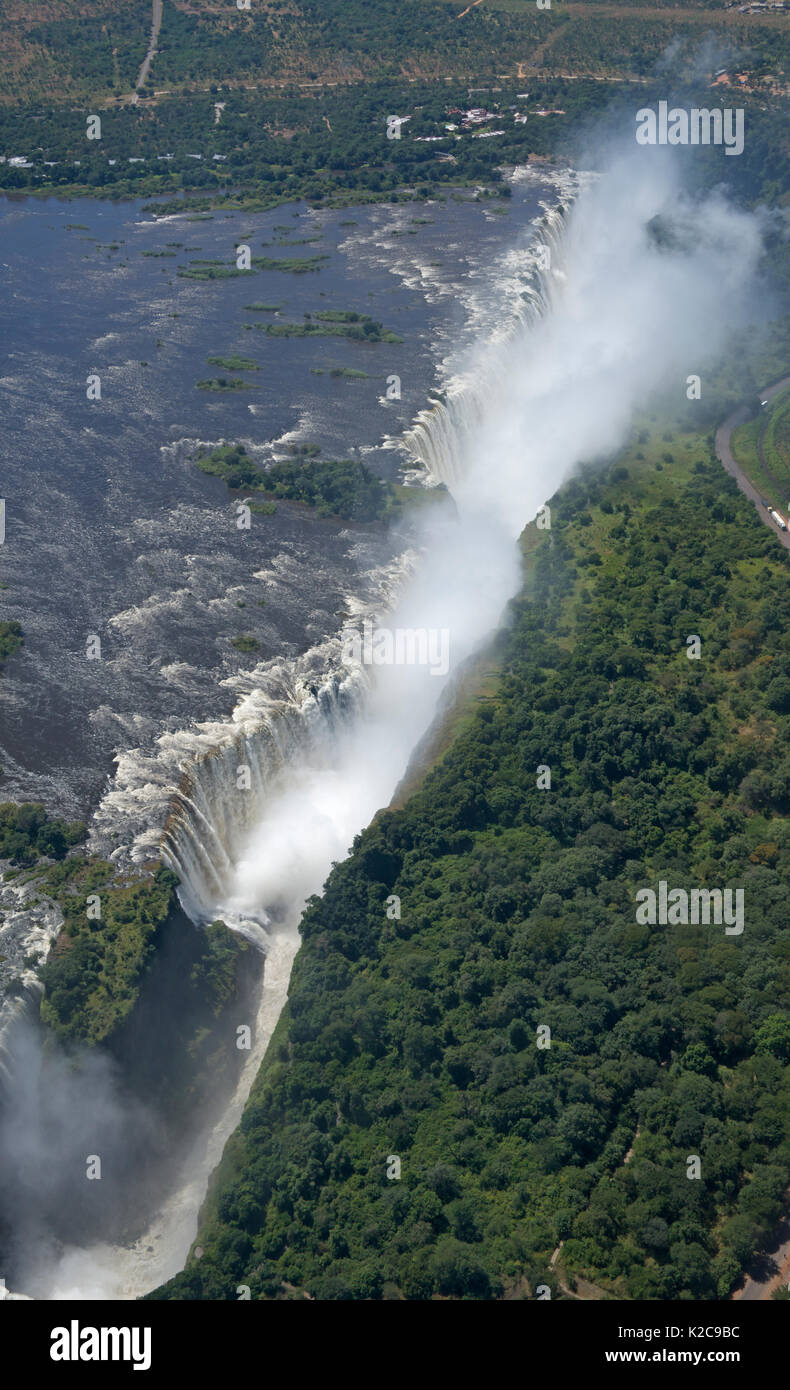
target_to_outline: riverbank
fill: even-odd
[[[741,841],[717,838],[716,825],[739,805],[741,776],[724,773],[744,718],[763,708],[762,642],[733,665],[730,633],[742,606],[786,591],[786,557],[719,469],[707,438],[659,423],[602,473],[588,469],[551,500],[551,528],[535,534],[530,585],[514,601],[499,673],[487,700],[472,698],[443,752],[371,825],[306,914],[287,1009],[200,1218],[200,1256],[154,1298],[218,1298],[226,1280],[249,1283],[253,1298],[498,1298],[542,1282],[563,1298],[551,1255],[563,1241],[563,1277],[611,1298],[725,1297],[738,1277],[742,1244],[761,1245],[786,1185],[790,1071],[772,1021],[782,993],[762,1002],[747,1035],[697,1034],[705,980],[751,1017],[751,1003],[727,983],[781,946],[782,923],[765,898],[762,874],[778,872],[780,860],[754,857],[765,839],[786,855],[787,825],[783,803],[737,817]],[[686,1195],[674,1133],[690,1094],[707,1127],[721,1111],[720,1099],[762,1077],[750,1092],[748,1136],[724,1112],[719,1137],[738,1173],[734,1194],[703,1189],[697,1209],[699,1260],[685,1263],[685,1245],[659,1240],[664,1222],[651,1203],[639,1218],[645,1241],[629,1257],[645,1172],[652,1172],[670,1213]],[[721,875],[725,855],[729,880],[745,878],[763,928],[727,945],[705,930],[637,928],[627,906],[634,887],[671,859],[680,878]],[[309,1159],[317,1172],[306,1198],[314,1214],[320,1191],[322,1219],[304,1224],[295,1204],[283,1212],[278,1198],[288,1165]],[[726,640],[708,645],[701,676],[674,637],[677,618],[708,633],[710,620]],[[537,1136],[529,1102],[550,1080],[554,1101]],[[711,689],[705,732],[688,706],[699,678]],[[566,1082],[583,1075],[588,1087],[576,1130]],[[537,1022],[551,1026],[552,1049],[536,1056],[530,1033]],[[784,1138],[756,1140],[758,1120],[780,1115]],[[599,1094],[600,1077],[612,1065],[619,1079],[616,1104]],[[245,1218],[229,1216],[242,1183],[251,1205]],[[399,1156],[401,1183],[385,1182],[386,1154]],[[654,613],[649,645],[638,639],[640,613]],[[640,730],[642,752],[613,760],[612,739],[635,751]],[[666,737],[653,749],[649,729],[658,714]],[[235,1244],[240,1253],[230,1269],[215,1256]],[[695,613],[695,599],[709,605],[716,581],[715,615]],[[613,1211],[614,1232],[585,1215]],[[671,548],[674,583],[667,587],[663,545]],[[773,754],[750,745],[760,765]]]

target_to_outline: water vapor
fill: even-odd
[[[449,488],[454,505],[425,510],[414,575],[378,623],[392,629],[449,631],[449,671],[440,677],[419,662],[385,666],[342,664],[340,638],[333,647],[337,664],[315,688],[294,684],[292,701],[270,706],[257,734],[248,724],[238,745],[191,768],[188,788],[168,827],[167,855],[183,876],[186,900],[197,919],[222,918],[237,929],[261,934],[278,965],[268,976],[264,1041],[284,1000],[301,907],[378,809],[387,805],[450,680],[495,629],[520,582],[519,532],[582,462],[610,456],[626,441],[635,419],[660,392],[685,403],[688,375],[705,376],[744,312],[761,253],[760,222],[715,195],[700,199],[683,190],[672,151],[634,148],[611,156],[601,177],[589,179],[566,218],[548,212],[539,231],[545,267],[526,301],[542,308],[460,361],[443,403],[422,414],[404,440],[406,459]],[[209,1172],[206,1157],[195,1161],[188,1216],[165,1226],[155,1220],[129,1266],[129,1251],[108,1251],[107,1288],[141,1293],[182,1264],[195,1229],[195,1212]],[[212,1161],[241,1109],[238,1095],[208,1156]],[[44,1129],[38,1124],[33,1168],[40,1170]],[[60,1270],[49,1281],[49,1297],[65,1286]],[[251,768],[251,784],[239,786],[239,765]],[[48,1139],[60,1163],[64,1139]],[[145,1264],[146,1243],[158,1252],[156,1262]]]
[[[671,160],[649,151],[622,156],[578,198],[562,238],[549,243],[551,263],[544,275],[545,313],[467,359],[445,403],[424,414],[408,438],[411,454],[452,491],[458,514],[425,521],[418,571],[385,621],[390,628],[449,630],[451,675],[495,627],[519,582],[518,534],[581,462],[609,455],[625,441],[634,418],[657,394],[672,391],[684,403],[688,374],[705,375],[739,320],[761,252],[758,220],[729,206],[719,194],[697,202],[680,189]],[[256,916],[275,887],[278,896],[317,891],[331,860],[346,852],[352,836],[390,796],[414,746],[429,723],[444,682],[420,665],[366,668],[367,688],[362,713],[301,766],[289,765],[279,797],[272,797],[245,845],[237,846],[226,901],[213,908]]]

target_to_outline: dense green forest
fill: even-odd
[[[262,962],[246,940],[219,922],[198,930],[176,911],[176,876],[162,866],[154,874],[122,876],[107,862],[73,856],[55,866],[40,865],[35,877],[37,890],[57,903],[64,916],[64,926],[39,974],[46,990],[40,1018],[66,1045],[103,1046],[125,1060],[130,1074],[149,1102],[166,1103],[172,1119],[177,1113],[186,1128],[195,1120],[190,1109],[202,1106],[224,1085],[231,1085],[243,1057],[229,1045],[240,1005],[254,993]],[[178,953],[178,965],[173,967],[173,951]]]
[[[790,957],[783,897],[790,859],[790,625],[788,558],[714,462],[709,439],[642,433],[624,458],[567,486],[553,502],[553,530],[525,534],[525,586],[492,653],[499,673],[419,790],[368,828],[307,910],[287,1007],[202,1215],[199,1257],[153,1298],[235,1299],[242,1283],[255,1298],[394,1299],[533,1297],[540,1283],[566,1299],[585,1278],[595,1296],[637,1299],[725,1298],[778,1219],[790,1177]],[[275,0],[256,18],[200,0],[166,0],[159,49],[140,105],[127,104],[150,29],[150,0],[53,0],[32,15],[28,0],[8,0],[9,39],[0,58],[0,154],[29,158],[30,169],[0,163],[0,191],[148,197],[147,209],[260,208],[303,197],[319,207],[449,196],[509,196],[503,169],[531,158],[592,163],[610,134],[630,140],[636,107],[663,99],[745,106],[747,156],[729,161],[716,149],[683,150],[700,185],[726,185],[740,201],[787,205],[790,144],[784,90],[790,57],[790,20],[726,16],[712,0],[629,0],[638,16],[594,4],[539,12],[531,0],[486,0],[467,14],[445,0]],[[0,853],[62,908],[65,926],[44,967],[43,1019],[66,1043],[139,1048],[139,1031],[168,1013],[165,999],[146,994],[175,904],[175,877],[164,869],[133,878],[73,852],[86,830],[48,816],[41,805],[0,806]],[[170,1052],[184,1059],[163,1083],[181,1112],[238,1061],[213,1030],[252,979],[247,945],[218,923],[193,941]],[[261,470],[238,445],[196,459],[203,471],[269,499],[251,506],[262,514],[278,499],[305,502],[327,516],[379,522],[397,503],[397,491],[357,463],[300,456]],[[745,889],[746,930],[639,925],[634,894],[658,883]],[[782,488],[790,475],[787,397],[745,427],[741,443]],[[377,320],[322,314],[299,324],[259,324],[270,336],[326,334],[393,341]],[[790,280],[786,221],[765,225],[774,270]],[[491,137],[448,127],[470,104],[489,108]],[[178,273],[198,281],[241,275],[234,267],[195,261]],[[750,78],[711,91],[713,54]],[[319,268],[320,256],[255,260],[296,274]],[[19,624],[0,623],[0,664],[22,644]],[[86,115],[101,111],[102,139],[86,141]],[[408,117],[397,140],[386,138],[391,114]],[[701,660],[686,657],[688,635],[701,636]],[[258,649],[252,633],[231,639],[240,652]],[[700,1156],[701,1179],[687,1178],[688,1156]],[[661,62],[672,40],[672,93]],[[235,372],[246,359],[210,359]]]
[[[123,877],[108,863],[73,852],[86,839],[86,824],[51,817],[39,803],[4,803],[0,805],[0,860],[9,861],[3,881],[30,884],[35,897],[55,902],[63,914],[63,927],[40,973],[47,992],[42,1005],[42,1017],[62,1038],[96,1044],[110,1035],[134,1007],[142,979],[156,947],[158,934],[174,904],[175,876],[163,867],[151,875]]]
[[[0,55],[0,101],[23,104],[33,99],[53,99],[60,102],[106,99],[131,92],[149,43],[152,7],[148,0],[50,0],[32,6],[28,0],[3,0],[3,43]]]
[[[707,438],[665,434],[640,439],[607,473],[586,472],[553,500],[551,532],[526,532],[526,583],[500,639],[498,688],[477,702],[450,749],[402,809],[381,813],[306,912],[286,1010],[202,1215],[199,1259],[152,1297],[234,1299],[242,1283],[258,1298],[529,1298],[540,1283],[566,1298],[582,1276],[604,1297],[675,1299],[726,1297],[775,1224],[790,1177],[790,962],[784,896],[790,857],[790,617],[788,557],[720,469]],[[714,926],[644,926],[635,919],[636,892],[664,880],[674,887],[744,888],[746,929],[738,936]],[[689,635],[701,637],[700,660],[687,657]],[[701,1178],[686,1176],[693,1155],[701,1160]]]
[[[462,74],[472,80],[498,80],[503,74],[524,76],[525,70],[635,76],[651,70],[674,38],[693,43],[707,36],[745,51],[753,60],[784,34],[782,16],[751,16],[725,10],[720,2],[640,0],[638,6],[588,2],[570,7],[562,3],[540,9],[534,0],[483,0],[460,6],[452,0],[268,0],[244,10],[211,0],[164,0],[161,32],[146,88],[147,93],[223,84],[344,83],[373,76],[442,81]],[[64,101],[85,98],[111,103],[130,96],[147,46],[151,20],[151,0],[51,0],[44,6],[30,7],[28,0],[6,0],[4,18],[8,37],[0,61],[1,88],[4,103],[22,103],[32,96]]]
[[[268,4],[264,13],[202,11],[165,0],[163,25],[146,92],[139,104],[116,100],[122,58],[126,74],[141,58],[139,34],[132,23],[150,8],[141,0],[128,0],[116,22],[129,30],[127,43],[112,51],[102,0],[85,0],[97,9],[97,22],[65,15],[33,29],[23,13],[12,16],[22,60],[12,44],[0,118],[0,149],[7,158],[25,155],[31,167],[0,164],[0,189],[167,198],[156,210],[173,210],[187,193],[204,206],[267,207],[298,196],[329,205],[427,195],[458,186],[502,187],[502,167],[532,158],[588,161],[601,147],[601,131],[587,148],[591,120],[605,114],[612,133],[630,139],[636,109],[646,101],[714,102],[711,80],[719,62],[729,66],[729,84],[715,89],[715,101],[746,108],[749,159],[722,162],[719,150],[689,152],[710,183],[728,182],[741,197],[775,199],[784,191],[783,159],[788,150],[785,92],[790,62],[790,24],[784,16],[746,16],[660,3],[615,15],[608,6],[542,10],[524,0],[486,0],[463,15],[447,0],[305,0],[298,6]],[[63,51],[76,69],[85,35],[85,73],[93,72],[104,34],[107,74],[92,103],[102,120],[101,139],[86,139],[87,100],[76,102],[70,70],[58,84],[32,81],[32,57],[55,64]],[[458,114],[483,104],[495,118],[486,131],[459,126]],[[390,116],[406,118],[397,139],[386,138]],[[665,57],[672,48],[670,91]]]
[[[103,196],[163,196],[167,201],[151,205],[157,212],[176,211],[187,192],[198,206],[268,207],[296,196],[338,205],[404,196],[427,196],[439,190],[482,183],[503,190],[502,168],[534,157],[591,161],[587,140],[591,120],[607,112],[606,132],[631,140],[637,107],[668,97],[664,77],[635,85],[592,80],[530,79],[526,102],[523,82],[511,80],[470,93],[467,85],[378,81],[308,94],[290,88],[277,95],[227,92],[220,124],[216,124],[213,95],[174,96],[153,106],[112,109],[102,114],[102,141],[85,140],[85,111],[40,109],[32,142],[30,111],[0,108],[0,148],[9,155],[28,154],[32,168],[0,165],[0,188],[99,193]],[[745,109],[749,158],[722,161],[721,150],[697,148],[679,152],[712,184],[724,180],[742,197],[771,199],[783,192],[783,156],[789,141],[784,100],[777,96],[737,93]],[[474,131],[446,132],[445,124],[457,122],[457,111],[477,102],[487,106],[496,118],[489,127],[503,133],[481,140]],[[693,103],[713,95],[698,84],[674,85],[672,98]],[[389,115],[409,116],[398,139],[386,139]],[[525,125],[513,121],[516,109],[529,115]],[[724,104],[735,95],[721,91]],[[539,109],[563,113],[539,116]]]
[[[11,861],[2,878],[27,889],[27,903],[49,902],[61,909],[63,925],[38,973],[46,991],[41,1007],[41,1019],[68,1048],[104,1046],[126,1067],[128,1077],[148,1103],[159,1102],[183,1138],[201,1109],[233,1084],[244,1056],[228,1045],[241,1006],[250,1007],[263,961],[245,939],[218,922],[198,930],[176,909],[176,876],[163,866],[126,874],[108,862],[73,851],[86,836],[86,826],[49,817],[40,804],[0,804],[0,860]]]
[[[83,840],[86,833],[86,826],[80,822],[66,822],[61,819],[49,817],[43,805],[36,803],[2,803],[0,807],[0,859],[7,859],[14,866],[28,866],[36,863],[40,857],[45,856],[58,860],[63,858],[69,849]]]
[[[158,933],[174,904],[175,876],[163,867],[150,877],[118,878],[113,865],[100,860],[70,856],[61,864],[46,868],[36,877],[38,889],[58,903],[64,917],[64,927],[40,973],[46,991],[40,1017],[63,1038],[93,1044],[105,1040],[129,1014],[136,1001],[142,979],[156,948]]]
[[[477,140],[471,133],[456,142],[443,129],[450,109],[471,104],[467,84],[410,83],[403,80],[369,82],[307,94],[291,87],[277,94],[227,91],[221,121],[215,123],[214,94],[175,95],[152,105],[111,109],[102,113],[102,141],[86,141],[85,111],[42,107],[37,113],[33,143],[29,110],[0,108],[0,149],[9,156],[27,155],[31,169],[0,165],[0,187],[10,189],[88,190],[112,197],[194,194],[221,204],[223,196],[249,206],[269,206],[294,195],[341,202],[380,198],[404,186],[455,185],[493,177],[499,164],[562,152],[586,115],[599,110],[618,89],[602,82],[547,82],[531,88],[535,105],[563,106],[566,117],[537,118],[517,126],[509,110],[504,135],[493,140]],[[495,95],[484,91],[474,99],[518,106],[523,84],[513,81]],[[387,139],[387,119],[392,113],[411,117],[399,139]],[[443,135],[440,144],[421,143],[417,136]]]

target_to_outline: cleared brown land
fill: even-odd
[[[447,18],[442,30],[464,39],[459,45],[421,44],[413,32],[393,74],[424,81],[481,76],[491,57],[491,44],[484,42],[480,16],[486,16],[491,39],[501,46],[500,74],[523,78],[530,74],[627,80],[645,73],[645,57],[652,66],[675,34],[696,40],[711,29],[741,45],[790,32],[790,15],[745,15],[701,3],[598,3],[594,0],[556,0],[551,11],[537,12],[530,0],[483,0],[465,9],[446,0],[419,0],[421,8]],[[149,44],[152,0],[43,0],[32,7],[29,0],[5,0],[0,49],[0,102],[117,100],[131,90]],[[179,11],[194,27],[196,59],[190,74],[170,79],[162,53],[152,59],[153,86],[161,90],[201,90],[215,80],[228,85],[275,87],[291,81],[318,85],[362,81],[382,75],[376,64],[347,42],[334,52],[325,32],[319,36],[310,21],[310,10],[293,0],[254,0],[254,11],[239,11],[227,0],[165,0],[165,41],[168,9]],[[256,32],[265,40],[265,59],[255,71],[231,71],[223,60],[223,36]],[[368,38],[376,32],[376,4],[371,0],[361,27]]]
[[[27,0],[4,0],[0,34],[0,101],[16,103],[47,98],[54,102],[106,94],[112,85],[122,87],[131,72],[142,63],[151,26],[151,0],[41,0],[34,5]]]

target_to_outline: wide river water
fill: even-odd
[[[496,330],[517,303],[530,277],[525,255],[540,200],[557,200],[549,181],[537,174],[514,179],[512,200],[410,204],[318,213],[298,204],[259,214],[219,214],[202,221],[185,215],[157,222],[133,203],[20,199],[0,203],[0,400],[0,495],[6,499],[7,533],[0,555],[3,618],[21,621],[26,646],[6,664],[0,690],[0,761],[4,799],[41,799],[52,812],[83,817],[95,809],[119,753],[151,747],[161,732],[226,715],[255,664],[295,656],[339,628],[350,593],[364,599],[403,546],[402,536],[319,519],[304,507],[281,502],[274,517],[256,516],[250,531],[236,529],[233,501],[223,482],[204,475],[188,461],[199,446],[241,440],[261,462],[286,455],[288,445],[318,444],[325,459],[357,456],[391,477],[402,456],[390,445],[462,358],[466,345]],[[254,326],[328,309],[356,310],[380,320],[404,340],[399,344],[363,344],[336,338],[272,338]],[[243,278],[201,283],[178,277],[177,270],[195,259],[231,261],[241,239],[259,256],[327,258],[310,274],[268,270]],[[254,389],[220,396],[195,389],[198,379],[236,374],[206,363],[209,356],[254,358],[262,369],[243,374]],[[230,638],[252,632],[260,644],[254,657],[239,654]],[[401,400],[387,400],[385,380],[394,373],[401,379]],[[87,660],[86,645],[93,634],[101,639],[101,660]],[[101,401],[87,400],[87,377],[101,378]],[[365,380],[332,377],[331,370],[344,367],[367,373]],[[249,311],[251,302],[281,306],[276,314]]]
[[[242,442],[260,464],[287,457],[292,446],[317,445],[323,459],[358,457],[384,477],[417,479],[416,461],[401,437],[434,393],[456,384],[476,345],[509,333],[535,295],[535,220],[562,196],[567,179],[524,170],[513,175],[509,201],[458,199],[318,213],[298,204],[262,214],[167,217],[158,223],[137,204],[11,199],[0,205],[3,433],[0,442],[0,495],[6,500],[7,532],[0,554],[3,616],[22,623],[25,648],[7,662],[0,685],[0,799],[43,801],[50,812],[89,819],[92,850],[121,859],[154,857],[180,772],[227,739],[234,712],[274,691],[287,701],[309,664],[354,612],[389,607],[414,561],[409,517],[388,529],[322,519],[303,505],[279,502],[274,516],[255,514],[249,531],[236,526],[235,501],[223,483],[194,467],[195,452],[223,441]],[[130,1297],[173,1273],[188,1248],[205,1182],[240,1111],[284,997],[303,893],[295,894],[285,931],[270,942],[252,1053],[217,1123],[212,1122],[152,1227],[143,1211],[136,1244],[48,1251],[47,1229],[22,1283],[38,1297]],[[0,1029],[16,1005],[2,993],[20,974],[30,986],[29,952],[42,957],[58,926],[56,913],[0,874]],[[403,341],[365,344],[338,338],[271,338],[256,325],[293,321],[322,310],[353,310],[381,321]],[[180,277],[177,270],[196,260],[232,262],[237,242],[249,243],[254,256],[321,259],[309,273],[270,269],[239,278],[201,282]],[[243,375],[251,389],[224,395],[199,391],[199,379]],[[209,363],[209,357],[254,359],[260,370],[241,372]],[[242,634],[255,636],[257,651],[243,655],[231,643]],[[99,376],[101,400],[88,399],[88,379]],[[399,755],[380,781],[393,789]],[[337,845],[341,854],[358,826],[350,811],[348,838]],[[318,846],[314,892],[325,871]],[[351,378],[331,374],[342,367],[365,374]],[[63,1195],[56,1186],[49,1196],[55,1210]],[[397,376],[400,396],[385,389]]]

